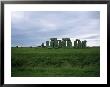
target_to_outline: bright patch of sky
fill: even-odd
[[[42,44],[40,43],[44,43],[47,41],[51,38],[59,38],[57,39],[66,38],[70,38],[72,42],[76,39],[85,40],[87,40],[87,46],[99,46],[100,44],[100,12],[98,11],[15,11],[17,12],[12,12],[11,17],[11,31],[12,29],[11,36],[11,45],[14,46],[18,45],[19,46],[38,46]]]

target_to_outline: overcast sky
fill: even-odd
[[[12,31],[11,38],[11,45],[14,46],[18,45],[19,46],[37,46],[42,44],[40,43],[46,43],[44,42],[50,39],[55,37],[59,39],[64,38],[70,38],[72,42],[77,38],[78,39],[83,40],[87,40],[87,45],[90,46],[99,46],[100,44],[100,12],[98,11],[18,11],[16,12],[12,12],[11,17],[11,27]]]

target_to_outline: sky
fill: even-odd
[[[98,11],[15,11],[11,13],[11,46],[17,46],[15,45],[22,46],[38,46],[42,44],[40,43],[44,43],[45,45],[45,42],[50,40],[50,38],[58,38],[59,40],[63,38],[70,38],[74,46],[74,40],[76,39],[80,39],[81,41],[86,40],[87,40],[87,46],[100,46],[100,12]]]

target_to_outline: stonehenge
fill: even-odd
[[[86,45],[87,41],[86,40],[82,41],[81,41],[78,39],[77,38],[74,42],[74,46],[72,46],[72,40],[71,42],[70,38],[62,38],[62,40],[57,40],[57,38],[50,38],[50,41],[46,41],[46,47],[49,48],[47,47],[56,48],[73,48],[71,47],[78,48],[86,48],[88,46]],[[44,47],[44,43],[43,42],[41,46]]]

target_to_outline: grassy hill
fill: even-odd
[[[96,77],[100,76],[100,49],[99,47],[95,48],[96,47],[92,48],[79,49],[69,48],[61,48],[57,49],[39,48],[28,48],[24,47],[20,48],[16,48],[12,47],[11,58],[11,75],[14,77],[36,77],[34,76],[41,77]]]

